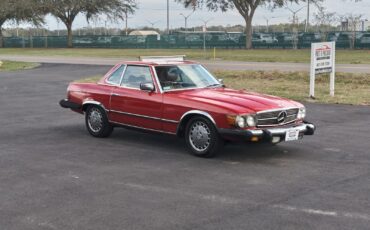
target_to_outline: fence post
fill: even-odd
[[[45,48],[48,48],[48,35],[47,32],[45,37],[44,38],[45,40],[44,45],[45,43]]]

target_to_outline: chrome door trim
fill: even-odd
[[[113,121],[109,121],[110,123],[117,124],[117,125],[129,127],[134,128],[150,131],[162,133],[174,135],[176,135],[176,133],[169,132],[153,129],[140,127],[138,126],[130,125],[118,122]]]

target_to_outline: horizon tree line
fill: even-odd
[[[105,15],[108,19],[113,21],[126,20],[128,14],[133,14],[138,7],[136,0],[46,0],[2,0],[0,3],[0,47],[3,46],[3,24],[9,21],[18,23],[21,22],[30,22],[35,25],[40,25],[45,23],[44,16],[48,14],[54,16],[57,20],[62,22],[66,26],[67,34],[67,47],[72,49],[73,43],[73,36],[72,29],[73,23],[77,15],[82,14],[86,16],[87,22],[101,15]],[[243,18],[245,22],[245,30],[246,42],[245,46],[248,50],[252,48],[252,40],[253,28],[252,24],[256,10],[262,7],[266,7],[272,10],[283,7],[290,3],[294,3],[298,4],[301,2],[309,4],[314,3],[317,5],[326,0],[173,0],[176,2],[181,3],[187,8],[191,8],[194,10],[206,8],[210,11],[218,11],[227,12],[225,11],[236,9]],[[357,2],[362,0],[347,0]]]

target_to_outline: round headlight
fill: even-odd
[[[235,120],[237,126],[241,128],[244,128],[245,126],[245,119],[241,116],[237,116]]]
[[[306,115],[306,111],[305,107],[301,107],[303,108],[300,108],[297,116],[298,119],[304,119]]]
[[[247,125],[250,127],[252,127],[256,126],[255,118],[252,116],[248,115],[246,118]]]

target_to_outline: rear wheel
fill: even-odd
[[[85,121],[87,129],[90,134],[95,137],[99,137],[101,138],[110,136],[113,130],[113,126],[109,123],[107,116],[105,112],[101,107],[93,105],[92,105],[87,108],[85,115]]]
[[[199,116],[191,118],[189,122],[187,123],[185,137],[186,143],[188,148],[191,152],[193,154],[200,157],[205,157],[207,158],[214,157],[220,149],[222,149],[224,143],[222,138],[219,135],[216,128],[213,123],[206,118]]]

